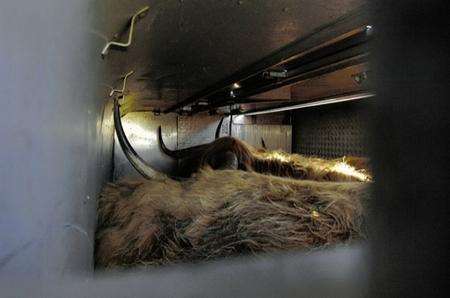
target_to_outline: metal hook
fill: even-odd
[[[129,72],[124,76],[123,77],[123,84],[122,89],[112,89],[109,95],[110,97],[114,95],[114,93],[119,93],[124,94],[126,86],[127,78],[133,74],[134,72],[133,70]]]
[[[134,28],[134,25],[137,17],[143,17],[145,13],[149,10],[149,9],[148,5],[134,14],[131,19],[131,23],[129,31],[128,39],[126,43],[123,43],[111,41],[106,44],[101,53],[102,58],[103,58],[108,54],[110,46],[116,46],[124,48],[131,46]]]

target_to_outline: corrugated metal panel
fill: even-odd
[[[263,138],[265,142],[267,149],[272,150],[279,149],[290,153],[292,149],[292,127],[289,125],[246,125],[232,124],[232,136],[241,139],[257,148],[261,148],[261,138]]]

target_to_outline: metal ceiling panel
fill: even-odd
[[[134,70],[137,74],[130,80],[129,89],[136,99],[145,99],[158,106],[164,105],[163,100],[175,100],[184,98],[209,85],[266,56],[285,45],[310,33],[319,27],[334,20],[364,3],[362,0],[294,0],[250,1],[196,0],[186,1],[170,0],[148,1],[116,1],[111,0],[102,2],[113,4],[110,9],[114,10],[117,27],[116,31],[110,31],[105,35],[110,38],[117,32],[123,31],[127,21],[134,12],[146,4],[150,7],[149,14],[136,24],[133,45],[124,52],[117,51],[113,54],[125,60],[124,67],[128,70]],[[116,58],[108,56],[105,61],[111,61]]]

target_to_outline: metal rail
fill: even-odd
[[[302,109],[306,108],[326,105],[344,102],[353,101],[374,97],[376,94],[369,92],[362,92],[364,93],[359,93],[348,95],[328,98],[320,100],[316,100],[308,102],[293,104],[274,107],[263,109],[253,110],[238,114],[243,115],[249,116],[264,114],[281,112],[291,110]]]
[[[358,9],[341,17],[334,22],[323,26],[308,35],[303,37],[284,47],[272,54],[246,67],[232,75],[216,83],[164,110],[164,113],[174,112],[203,99],[214,99],[219,101],[233,99],[239,99],[248,95],[239,94],[240,88],[233,88],[233,86],[238,86],[245,88],[243,81],[267,77],[268,71],[275,69],[274,75],[279,73],[284,80],[289,78],[284,78],[283,65],[289,65],[297,59],[301,59],[305,54],[309,54],[311,50],[319,49],[324,44],[329,47],[328,42],[333,40],[340,36],[345,36],[357,28],[366,28],[368,17],[363,6]],[[217,96],[219,95],[227,94],[227,97]],[[281,72],[276,71],[281,67]],[[275,80],[279,78],[275,75]]]

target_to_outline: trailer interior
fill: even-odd
[[[203,1],[177,0],[144,0],[66,1],[47,0],[30,3],[19,1],[0,4],[0,71],[3,115],[0,119],[1,146],[0,271],[4,297],[223,297],[381,297],[394,297],[438,293],[434,272],[440,270],[438,256],[445,256],[442,241],[449,236],[432,234],[429,219],[441,226],[449,205],[444,203],[446,174],[438,166],[448,145],[434,139],[445,126],[441,112],[447,111],[445,81],[438,58],[448,59],[441,51],[434,51],[435,60],[425,60],[418,51],[438,45],[442,39],[424,30],[414,31],[415,40],[411,40],[412,28],[420,28],[424,22],[439,27],[431,19],[412,18],[420,4],[390,5],[387,0],[376,4],[358,0]],[[221,253],[215,253],[208,243],[229,237],[243,226],[237,225],[231,234],[201,236],[200,244],[186,238],[191,233],[184,218],[173,225],[187,234],[167,239],[159,234],[151,253],[135,253],[142,257],[130,260],[128,251],[121,260],[127,266],[117,266],[111,229],[118,229],[147,207],[135,205],[121,223],[105,203],[105,187],[114,187],[126,200],[137,184],[119,184],[126,180],[164,177],[162,192],[169,197],[178,184],[188,199],[196,181],[223,169],[222,165],[204,170],[192,170],[187,177],[177,177],[183,162],[172,156],[227,138],[241,141],[257,155],[284,162],[294,156],[335,163],[344,168],[316,179],[318,183],[365,184],[368,200],[363,202],[364,220],[361,235],[352,234],[355,227],[340,233],[332,229],[308,242],[284,247],[282,242],[253,244],[258,238],[220,246]],[[296,186],[297,171],[289,170],[285,177],[276,177],[281,165],[262,173],[261,189],[288,179]],[[336,201],[330,201],[327,207],[308,210],[309,228],[319,225],[320,217]],[[193,251],[195,246],[202,246],[202,258],[197,252],[176,259],[164,245],[172,248],[178,240],[177,247]],[[234,157],[229,178],[242,169],[238,155]],[[251,181],[260,165],[244,171],[243,181]],[[127,246],[141,241],[145,236],[125,235]],[[356,179],[337,180],[349,171],[356,171]],[[406,244],[426,244],[420,254]],[[436,148],[433,155],[424,154],[431,144]],[[221,164],[230,151],[213,160]],[[420,290],[414,280],[420,276],[423,280]],[[439,9],[421,7],[424,14]],[[230,202],[217,209],[217,218]],[[431,104],[418,105],[426,96]],[[341,240],[332,242],[330,232]],[[207,211],[202,208],[196,221]],[[436,258],[426,257],[432,251]]]

